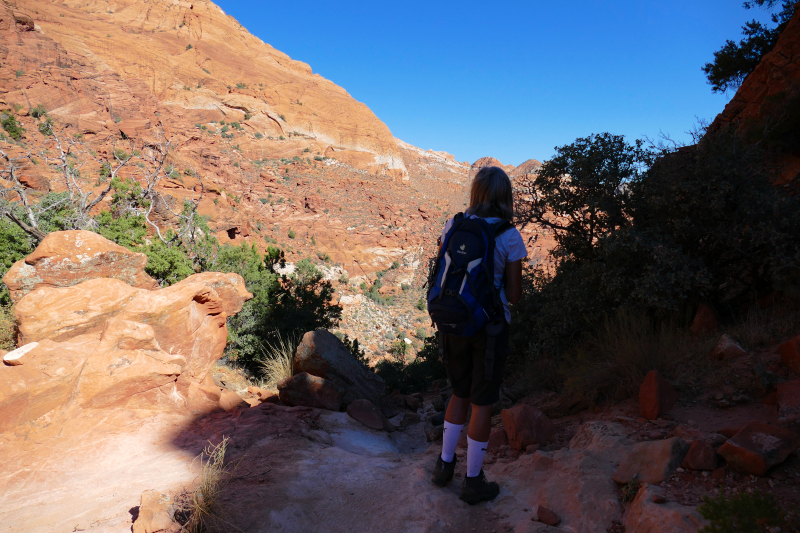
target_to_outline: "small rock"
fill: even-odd
[[[277,386],[281,402],[290,406],[303,406],[323,408],[334,411],[338,411],[341,405],[342,397],[342,391],[333,383],[325,379],[302,372],[279,382]]]
[[[777,393],[776,402],[778,406],[779,423],[784,424],[789,424],[800,420],[800,379],[784,383],[777,384]]]
[[[428,442],[434,442],[439,440],[442,438],[444,429],[442,425],[437,426],[430,426],[426,427],[426,437]]]
[[[531,454],[539,450],[539,444],[530,444],[532,445],[528,445],[525,449],[525,453],[527,454]]]
[[[241,407],[250,407],[250,405],[238,394],[234,391],[227,389],[222,389],[219,402],[219,405],[223,410],[228,411]]]
[[[711,474],[711,478],[717,481],[721,481],[725,476],[725,470],[723,467],[719,467],[714,470]]]
[[[747,353],[736,341],[726,334],[723,334],[716,345],[711,354],[712,358],[719,360],[730,359],[746,355]]]
[[[384,422],[382,414],[378,408],[368,400],[364,399],[355,400],[349,404],[346,410],[347,414],[351,417],[368,427],[378,430],[384,429]]]
[[[537,408],[523,404],[519,404],[511,409],[505,409],[501,411],[503,426],[508,437],[509,443],[514,449],[521,451],[531,444],[547,444],[556,436],[557,428],[547,416]]]
[[[169,511],[173,500],[170,496],[155,490],[150,490],[142,492],[140,503],[138,516],[133,524],[132,533],[176,533],[182,530],[181,525],[173,521]]]
[[[431,402],[434,409],[439,412],[444,411],[445,406],[445,402],[444,401],[441,397],[440,395],[437,395],[432,398]]]
[[[677,402],[678,396],[671,384],[656,371],[654,370],[648,373],[640,387],[639,396],[639,407],[641,416],[646,419],[654,420],[674,407],[675,403]]]
[[[800,335],[779,346],[779,351],[782,363],[796,374],[800,375]]]
[[[553,511],[547,508],[540,505],[537,511],[537,516],[538,520],[546,524],[553,526],[557,526],[561,521],[561,517]]]
[[[13,366],[18,366],[24,364],[27,354],[36,348],[40,344],[37,342],[32,342],[6,353],[3,357],[3,361],[6,365]]]
[[[659,494],[654,494],[652,498],[652,502],[658,504],[666,503],[668,501],[667,500],[663,495]]]
[[[405,395],[403,398],[406,406],[413,411],[417,411],[421,406],[421,402],[417,397]]]
[[[701,303],[698,308],[690,328],[692,334],[711,333],[717,331],[718,327],[718,321],[714,309],[707,304]]]
[[[682,467],[693,470],[710,471],[716,469],[717,465],[717,456],[712,446],[699,440],[692,441],[692,443],[682,463]]]
[[[686,506],[676,502],[668,502],[661,487],[645,484],[639,491],[626,514],[624,521],[625,531],[632,532],[696,533],[698,529],[707,524],[694,507]]]
[[[502,427],[498,427],[496,428],[492,428],[487,446],[487,452],[491,453],[495,452],[499,448],[505,445],[508,445],[508,438],[504,428]]]

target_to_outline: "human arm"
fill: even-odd
[[[521,298],[522,292],[522,260],[516,260],[516,261],[505,263],[504,283],[506,298],[510,304],[517,304]]]

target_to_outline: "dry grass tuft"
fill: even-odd
[[[620,399],[637,396],[640,384],[647,372],[654,369],[677,382],[690,381],[699,373],[704,373],[711,362],[707,356],[715,339],[693,340],[682,320],[663,320],[655,322],[643,314],[622,311],[605,320],[590,338],[568,359],[565,371],[567,392],[589,395],[592,402],[599,397],[610,399]]]
[[[268,389],[275,389],[280,381],[293,375],[293,361],[295,352],[298,344],[298,339],[291,337],[283,337],[278,334],[277,341],[273,342],[262,348],[262,355],[260,359],[260,366],[264,381],[262,387]]]
[[[229,437],[223,437],[222,441],[216,445],[209,444],[198,457],[201,463],[201,472],[198,484],[193,491],[185,491],[176,498],[176,519],[188,533],[200,533],[214,531],[229,531],[238,529],[226,520],[222,498],[225,488],[230,481],[238,465],[238,461],[232,464],[225,465],[225,454],[230,441]]]
[[[747,314],[727,332],[739,341],[747,349],[761,349],[770,347],[788,337],[792,337],[800,333],[800,306],[790,304],[786,305],[773,306],[763,309],[754,306],[748,310]]]

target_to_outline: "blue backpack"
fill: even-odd
[[[504,320],[504,311],[499,292],[494,285],[494,257],[496,237],[512,227],[511,222],[503,221],[492,224],[481,218],[466,217],[463,213],[458,213],[454,218],[452,226],[445,236],[428,282],[428,309],[430,317],[440,333],[440,352],[444,361],[443,333],[463,337],[471,336],[486,328],[489,336],[487,347],[487,379],[491,379],[490,363],[493,367],[494,337],[502,331]]]

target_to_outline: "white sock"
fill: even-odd
[[[477,477],[480,473],[486,452],[487,448],[488,442],[482,442],[476,441],[468,437],[467,466],[467,477]]]
[[[458,425],[445,421],[444,423],[443,442],[441,456],[442,460],[449,463],[453,461],[454,456],[461,434],[464,424]]]

